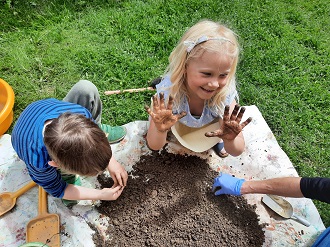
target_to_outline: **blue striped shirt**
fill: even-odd
[[[27,167],[31,179],[41,186],[50,194],[55,197],[62,198],[64,194],[67,184],[62,178],[60,172],[56,168],[49,165],[48,162],[51,160],[43,141],[43,130],[45,122],[58,117],[65,112],[78,113],[92,119],[91,113],[83,107],[79,105],[54,99],[44,99],[32,103],[24,110],[17,120],[12,132],[11,139],[13,147],[20,159],[24,161]]]

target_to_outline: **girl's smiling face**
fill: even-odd
[[[190,99],[191,100],[208,100],[213,96],[225,86],[228,80],[227,79],[231,69],[232,65],[233,59],[227,55],[224,55],[214,52],[205,51],[202,56],[191,60],[187,63],[186,74],[186,85]]]

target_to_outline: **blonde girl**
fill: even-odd
[[[147,142],[150,149],[159,150],[165,145],[167,133],[170,128],[182,145],[196,152],[201,152],[213,147],[214,151],[220,156],[224,156],[223,147],[230,154],[234,156],[240,155],[244,151],[245,143],[241,130],[251,121],[251,117],[240,124],[245,109],[237,105],[238,99],[235,76],[239,53],[239,47],[235,33],[221,24],[208,20],[203,20],[191,27],[183,36],[169,57],[169,65],[162,80],[157,86],[157,94],[152,97],[152,108],[145,106],[150,118],[150,124],[147,135]]]

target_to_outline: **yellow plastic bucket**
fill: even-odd
[[[0,78],[0,136],[4,134],[9,128],[11,125],[13,121],[13,109],[15,98],[14,92],[12,88],[7,82]]]

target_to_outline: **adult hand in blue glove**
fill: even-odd
[[[228,174],[224,173],[221,172],[219,176],[214,179],[214,183],[213,186],[212,191],[215,192],[215,195],[227,194],[231,195],[240,196],[241,194],[240,190],[241,190],[242,185],[245,181],[245,179],[240,179],[232,176]]]

